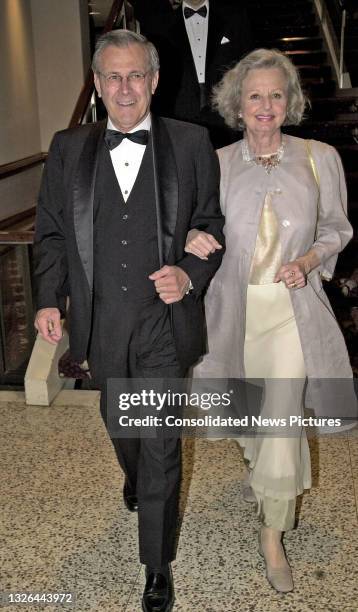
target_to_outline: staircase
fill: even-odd
[[[354,20],[351,16],[347,22],[346,37],[346,50],[347,48],[346,59],[347,64],[351,77],[351,81],[354,87],[358,87],[358,4],[357,6],[357,10],[355,14],[356,16]]]
[[[340,34],[342,21],[342,4],[346,10],[345,27],[345,60],[346,70],[349,72],[351,81],[353,87],[358,87],[358,3],[354,0],[330,0],[326,0],[326,2],[328,9],[337,38],[338,40],[340,38]]]
[[[256,46],[279,49],[287,55],[299,69],[304,89],[311,102],[311,108],[301,126],[292,126],[284,128],[285,132],[305,138],[312,138],[326,142],[336,147],[342,159],[347,179],[349,216],[356,231],[355,237],[339,258],[335,280],[325,286],[341,326],[348,346],[354,371],[358,376],[358,358],[356,346],[358,331],[358,294],[356,289],[347,297],[343,297],[340,285],[340,279],[350,277],[354,270],[358,268],[358,149],[358,87],[342,90],[338,89],[320,28],[313,0],[290,0],[289,4],[278,0],[250,0],[248,5]],[[358,84],[358,24],[350,23],[347,29],[346,56],[354,67],[355,60],[356,73],[351,74],[352,82]]]
[[[306,138],[312,138],[326,142],[336,147],[342,158],[346,173],[349,193],[349,214],[356,228],[358,224],[358,88],[339,90],[334,79],[328,53],[321,35],[313,0],[292,0],[287,4],[279,0],[250,0],[249,9],[256,46],[279,49],[287,55],[299,69],[304,88],[312,105],[302,126],[285,128],[286,132]]]

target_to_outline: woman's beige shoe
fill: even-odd
[[[254,492],[251,486],[249,481],[252,470],[248,467],[245,464],[243,478],[241,481],[241,492],[243,500],[247,503],[257,503],[257,500]]]
[[[277,592],[286,593],[291,592],[294,587],[291,569],[286,558],[287,564],[285,567],[276,568],[270,567],[267,561],[263,552],[261,541],[261,530],[259,533],[259,553],[263,558],[265,562],[266,570],[266,575],[267,579],[270,584]]]
[[[243,500],[247,503],[256,503],[257,501],[255,494],[248,481],[244,480],[242,481],[241,482],[241,492]]]

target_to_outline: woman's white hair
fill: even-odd
[[[287,91],[288,101],[286,118],[283,125],[298,125],[302,119],[306,104],[310,103],[303,93],[297,68],[294,65],[283,53],[274,49],[256,49],[248,54],[237,64],[231,69],[227,71],[220,82],[214,87],[212,99],[213,106],[224,119],[227,125],[235,129],[241,129],[245,127],[243,121],[239,115],[241,108],[241,99],[243,82],[250,70],[259,69],[268,69],[275,68],[281,70],[287,83]]]

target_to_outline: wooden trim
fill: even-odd
[[[86,79],[76,104],[75,108],[68,126],[70,128],[76,127],[82,123],[92,95],[94,83],[92,70],[90,69],[88,72]]]
[[[19,243],[28,244],[32,244],[34,239],[34,231],[33,230],[29,231],[12,231],[6,232],[0,231],[0,245],[11,244],[21,244]]]
[[[38,153],[31,156],[14,161],[0,166],[0,179],[2,179],[12,175],[14,175],[22,171],[43,163],[47,157],[47,153]]]
[[[93,92],[94,82],[92,69],[89,69],[85,82],[81,91],[69,124],[69,128],[75,127],[83,122]],[[101,34],[104,34],[112,30],[118,18],[124,2],[124,0],[114,0],[111,9]]]
[[[23,244],[33,244],[34,232],[32,228],[35,218],[36,206],[0,221],[0,245],[25,243]],[[93,92],[94,82],[91,68],[88,72],[85,82],[78,99],[72,116],[68,127],[74,127],[82,123]],[[47,153],[41,153],[25,158],[0,166],[0,179],[13,175],[44,162],[47,157]],[[103,29],[102,34],[112,30],[117,21],[123,6],[125,0],[114,0]],[[16,225],[21,225],[16,230]],[[3,231],[7,229],[8,227],[10,231]]]
[[[10,228],[15,229],[14,226],[21,224],[22,226],[27,225],[33,223],[35,218],[36,212],[36,206],[27,209],[16,214],[10,216],[1,220],[0,221],[0,231],[9,231]],[[23,227],[24,230],[28,228]]]

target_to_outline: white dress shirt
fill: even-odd
[[[146,146],[131,141],[125,138],[118,146],[110,151],[111,158],[114,169],[123,197],[126,202],[131,192],[138,174],[142,161]],[[133,132],[144,129],[149,131],[151,127],[151,117],[149,113],[146,118],[130,132]],[[116,128],[108,117],[107,126],[108,129],[116,130]]]
[[[209,2],[206,0],[197,9],[201,8],[201,6],[207,6],[207,13],[206,17],[202,17],[201,15],[197,14],[189,18],[185,19],[184,14],[184,8],[187,6],[192,9],[184,0],[182,6],[182,7],[185,26],[191,49],[196,70],[198,81],[200,83],[205,83],[205,76],[206,56],[208,31],[209,9]]]

